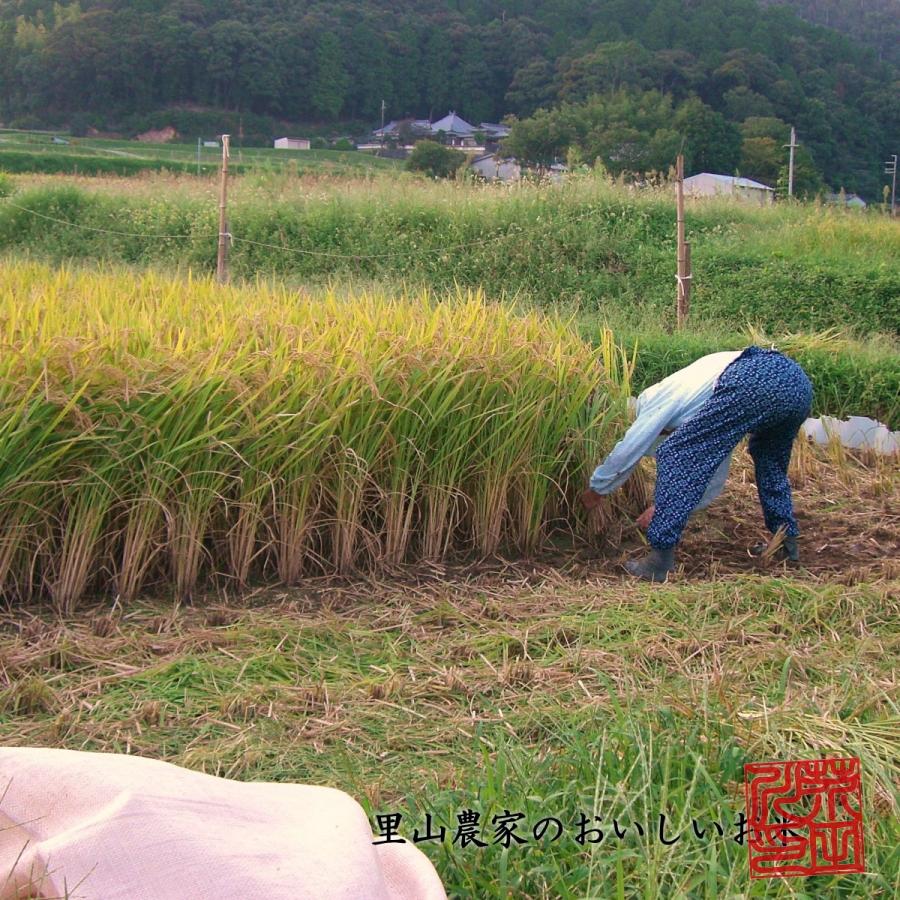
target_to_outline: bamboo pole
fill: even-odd
[[[222,163],[220,179],[219,206],[219,228],[217,266],[217,281],[222,284],[227,283],[229,279],[227,252],[229,235],[227,225],[227,186],[229,147],[230,135],[221,135],[222,145]]]
[[[684,155],[678,154],[676,164],[676,213],[677,235],[677,278],[676,313],[677,327],[681,328],[684,324],[686,314],[685,297],[685,277],[687,273],[685,243],[684,198]]]

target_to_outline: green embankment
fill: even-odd
[[[641,196],[588,179],[559,187],[497,190],[465,185],[431,185],[385,178],[362,189],[314,191],[286,180],[268,193],[239,188],[229,211],[233,273],[240,278],[268,274],[311,280],[336,276],[424,283],[439,291],[461,285],[484,287],[489,296],[523,296],[542,304],[575,303],[588,310],[611,308],[628,313],[635,324],[672,315],[674,236],[672,205],[668,198],[652,194]],[[900,228],[876,215],[862,216],[811,207],[753,209],[723,202],[692,206],[687,217],[694,262],[693,322],[742,327],[749,322],[775,330],[842,328],[861,334],[900,332]],[[161,263],[210,270],[215,262],[217,208],[208,198],[172,190],[158,197],[129,196],[127,185],[116,193],[50,184],[14,194],[16,204],[83,228],[55,223],[8,206],[0,210],[0,248],[23,248],[53,258],[102,259],[144,264]],[[84,227],[136,232],[146,236],[130,237],[87,231]]]

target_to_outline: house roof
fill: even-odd
[[[431,125],[431,131],[435,133],[442,131],[449,134],[468,135],[473,134],[477,129],[452,111],[444,117]]]
[[[845,193],[843,200],[844,203],[849,206],[867,207],[867,204],[865,200],[855,193]],[[826,200],[829,202],[836,203],[841,202],[841,193],[830,193],[826,195]]]
[[[420,119],[410,120],[404,119],[399,121],[393,120],[386,124],[383,130],[380,128],[374,130],[372,134],[379,135],[383,134],[385,135],[398,133],[402,124],[406,123],[414,130],[429,130],[432,124],[426,119]]]
[[[700,178],[711,178],[721,183],[739,187],[769,191],[773,191],[773,188],[747,178],[709,173],[700,173],[685,179],[685,184]]]
[[[510,128],[505,125],[495,123],[481,122],[480,125],[480,130],[484,131],[490,134],[497,134],[503,136],[507,136],[510,132]]]

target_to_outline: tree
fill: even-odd
[[[502,141],[503,151],[530,165],[548,166],[565,153],[567,149],[578,141],[579,137],[569,113],[570,107],[566,105],[554,110],[540,109],[529,119],[513,120],[509,135]]]
[[[466,159],[466,154],[461,151],[445,146],[433,141],[420,141],[415,146],[407,161],[407,167],[413,171],[420,171],[437,178],[452,178]]]
[[[455,99],[458,103],[458,108],[463,108],[472,122],[492,121],[495,113],[490,92],[490,80],[491,74],[485,61],[484,49],[478,40],[470,40],[465,43],[459,59],[455,81],[456,86]]]
[[[556,95],[555,82],[555,69],[546,59],[536,59],[517,69],[505,97],[507,107],[512,113],[522,116],[530,116],[539,108],[549,106]]]
[[[784,151],[781,144],[769,137],[747,137],[742,141],[739,169],[741,175],[757,180],[769,186],[775,186],[778,180],[783,163]]]
[[[452,47],[445,31],[437,27],[427,38],[422,57],[422,67],[424,75],[424,106],[430,112],[438,111],[441,116],[451,103],[450,87]]]
[[[733,173],[739,164],[741,151],[741,135],[738,128],[697,98],[691,98],[678,108],[675,118],[675,127],[685,140],[685,152],[687,168],[690,174],[705,172],[728,174]]]
[[[620,91],[614,93],[594,95],[582,104],[565,103],[552,110],[539,110],[532,118],[514,121],[509,137],[503,142],[504,149],[526,163],[548,165],[574,147],[580,151],[582,158],[591,163],[599,159],[614,176],[624,172],[634,173],[667,170],[677,154],[682,139],[674,127],[671,97],[655,91]]]
[[[614,92],[624,88],[646,88],[652,85],[653,56],[635,41],[603,43],[592,52],[573,59],[561,74],[560,98],[572,101],[582,101],[593,94]]]
[[[674,127],[671,97],[655,91],[640,92],[622,91],[609,95],[600,95],[590,98],[584,109],[587,125],[582,144],[587,160],[600,159],[613,175],[667,170],[673,162],[681,145],[681,138]]]
[[[419,106],[420,82],[419,84],[421,61],[417,32],[408,23],[400,32],[393,44],[390,63],[393,80],[392,93],[395,108],[391,112],[391,117],[396,118],[413,114]]]
[[[349,43],[350,49],[349,57],[352,68],[346,107],[349,115],[375,121],[379,118],[382,99],[391,107],[393,99],[393,87],[386,44],[383,40],[373,39],[374,28],[372,21],[360,21],[352,30]]]
[[[214,101],[216,105],[232,107],[237,106],[239,77],[243,57],[246,47],[253,39],[252,30],[240,21],[234,20],[223,20],[215,24],[208,32],[204,54],[207,74],[212,84]]]
[[[310,96],[313,112],[328,120],[335,120],[339,117],[346,100],[349,80],[342,61],[341,43],[333,32],[323,32],[316,45],[313,78],[310,87]]]
[[[745,86],[739,86],[730,89],[724,93],[723,98],[725,111],[730,119],[734,121],[742,121],[749,117],[768,117],[773,115],[774,107],[768,98]]]

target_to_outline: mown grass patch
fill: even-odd
[[[726,494],[690,524],[678,553],[682,567],[673,583],[655,587],[622,580],[620,557],[641,547],[634,528],[598,537],[593,551],[533,557],[517,564],[416,567],[377,581],[313,577],[297,587],[198,597],[193,605],[178,605],[168,594],[122,606],[112,600],[69,617],[39,606],[9,610],[0,621],[0,743],[139,753],[231,778],[328,784],[362,801],[377,831],[377,814],[400,812],[403,837],[425,832],[427,814],[447,829],[444,842],[422,842],[453,897],[668,897],[672,896],[891,897],[900,889],[897,742],[900,738],[896,673],[900,532],[894,508],[898,472],[889,461],[800,445],[792,474],[803,540],[800,568],[752,559],[745,551],[762,529],[749,462],[739,452]],[[863,875],[748,883],[746,844],[739,844],[743,763],[848,755],[862,759],[867,872]],[[461,812],[479,812],[484,849],[452,842]],[[524,814],[517,827],[527,843],[502,847],[491,819],[507,812]],[[601,843],[580,845],[575,838],[582,813],[605,834]],[[535,839],[533,827],[547,816],[561,819],[563,835]]]

